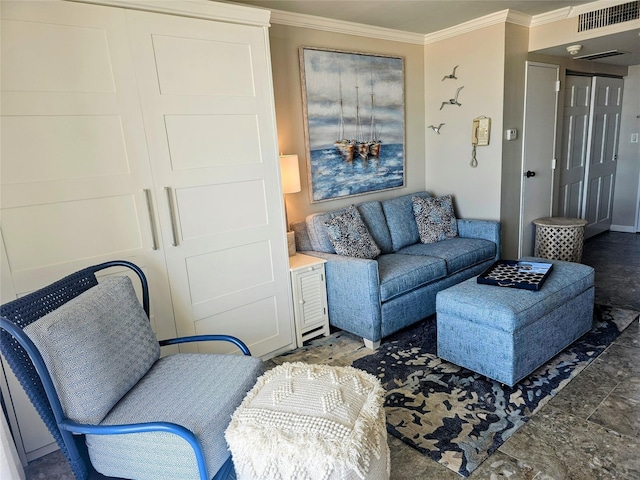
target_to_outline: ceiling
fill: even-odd
[[[534,0],[360,0],[233,0],[238,3],[287,12],[303,14],[421,34],[430,34],[484,16],[508,9],[532,16],[567,7],[576,7],[593,1]],[[638,36],[640,28],[631,31],[582,41],[583,49],[580,53],[591,53],[617,49],[631,53],[597,60],[600,62],[626,66],[640,64],[640,40]],[[556,47],[543,50],[539,52],[551,55],[567,56],[566,45],[560,45]]]

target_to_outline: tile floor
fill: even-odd
[[[551,480],[640,479],[640,348],[640,322],[636,321],[595,361],[581,373],[471,475],[469,479]],[[608,232],[585,241],[583,263],[596,267],[596,303],[640,311],[640,234]],[[337,332],[327,339],[313,342],[287,356],[273,359],[266,367],[287,361],[322,362],[335,365],[350,365],[352,361],[368,353],[359,339],[347,333]],[[392,479],[413,479],[458,480],[462,477],[424,456],[394,437],[390,437]],[[28,480],[42,479],[65,480],[73,478],[59,451],[30,463],[26,470]]]

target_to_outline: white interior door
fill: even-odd
[[[219,333],[235,335],[247,343],[253,354],[259,356],[294,346],[295,339],[290,309],[288,259],[280,185],[268,44],[264,28],[131,11],[127,15],[160,216],[177,327],[180,335]],[[217,351],[231,349],[224,344],[207,344],[198,347]]]
[[[588,149],[588,139],[592,83],[591,77],[567,75],[564,99],[561,151],[558,167],[559,181],[555,214],[558,216],[574,218],[583,218],[583,201],[585,189],[585,177]]]
[[[534,249],[535,227],[532,222],[537,218],[550,216],[551,212],[553,184],[553,165],[555,154],[555,139],[557,112],[559,66],[533,62],[527,62],[527,70],[525,92],[525,106],[523,132],[522,191],[520,222],[519,256],[532,255]]]
[[[586,177],[586,193],[583,200],[584,218],[589,222],[585,228],[585,237],[588,238],[602,232],[609,230],[611,223],[612,208],[617,158],[623,87],[623,79],[600,77],[593,77],[592,98],[592,109],[590,123],[590,137],[588,143],[588,159]]]

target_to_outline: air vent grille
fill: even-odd
[[[640,0],[630,2],[585,13],[578,16],[578,32],[590,30],[620,23],[638,19],[640,11]]]
[[[616,50],[608,50],[610,51],[598,52],[600,53],[589,54],[578,56],[573,57],[574,59],[591,60],[595,60],[615,56],[627,54],[628,52]]]

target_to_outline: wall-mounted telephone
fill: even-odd
[[[491,119],[483,116],[484,117],[479,117],[473,120],[472,135],[472,145],[485,146],[489,144],[491,123]]]
[[[491,124],[491,120],[489,117],[481,116],[473,120],[471,141],[473,146],[471,166],[475,168],[478,164],[476,157],[476,146],[484,146],[489,145]]]

